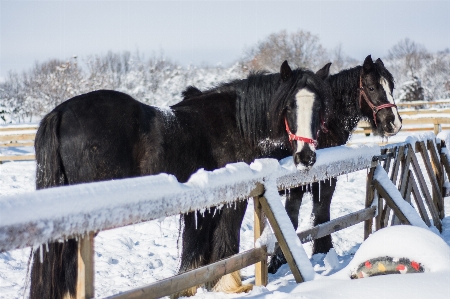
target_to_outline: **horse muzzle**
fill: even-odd
[[[295,165],[301,164],[307,167],[309,167],[313,166],[316,161],[316,155],[315,151],[311,150],[310,146],[307,144],[305,144],[300,152],[296,152],[294,155],[294,161]]]

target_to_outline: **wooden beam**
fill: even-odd
[[[271,226],[278,241],[280,247],[282,251],[294,277],[297,283],[300,283],[304,281],[304,279],[295,261],[291,251],[283,234],[278,223],[278,219],[276,219],[265,197],[260,197],[260,202],[263,210]]]
[[[420,189],[431,214],[432,214],[434,225],[441,231],[442,229],[441,222],[440,224],[439,214],[437,211],[436,207],[430,194],[428,188],[424,179],[422,175],[422,172],[419,166],[417,159],[415,155],[413,155],[412,158],[412,164],[416,179],[417,179]],[[437,215],[437,220],[433,215]]]
[[[436,177],[432,167],[424,141],[419,141],[418,144],[419,152],[420,152],[424,162],[426,170],[428,174],[431,183],[433,194],[436,196],[433,196],[433,201],[436,206],[436,207],[439,212],[444,209],[443,208],[440,198],[442,197],[441,191]]]
[[[428,216],[424,205],[423,200],[418,189],[417,185],[415,181],[414,175],[411,171],[410,174],[410,185],[412,189],[412,194],[419,212],[419,214],[426,224],[427,226],[431,226],[431,223]]]
[[[11,143],[0,143],[0,147],[21,147],[34,146],[34,142],[15,142]]]
[[[19,131],[33,130],[37,130],[38,129],[38,125],[34,125],[36,126],[20,127],[0,127],[0,133],[2,132]]]
[[[375,179],[373,180],[375,188],[378,192],[385,200],[386,202],[394,212],[401,222],[405,224],[411,224],[398,206],[382,185],[382,184]]]
[[[433,193],[433,199],[439,202],[441,207],[440,211],[440,217],[442,220],[445,216],[444,193],[445,192],[444,187],[444,174],[442,164],[441,164],[435,140],[427,140],[427,146],[431,159],[432,168],[437,181],[438,186],[440,194]]]
[[[366,179],[366,191],[365,208],[369,208],[372,204],[374,199],[374,187],[372,183],[373,181],[373,177],[375,169],[375,167],[371,167],[368,175]],[[372,218],[365,220],[364,227],[364,240],[367,239],[372,232],[373,218]]]
[[[29,154],[25,155],[16,155],[0,156],[0,162],[5,161],[20,161],[31,160],[35,160],[35,155],[33,154]]]
[[[254,239],[255,241],[260,238],[264,230],[265,220],[261,205],[258,197],[254,197]],[[268,282],[268,272],[267,259],[265,259],[255,264],[255,285],[260,286],[266,286]]]
[[[330,234],[344,229],[364,221],[371,219],[375,216],[376,211],[376,207],[370,207],[347,215],[337,218],[325,223],[316,226],[307,230],[300,232],[297,234],[301,242],[304,243],[326,236]]]
[[[34,140],[36,135],[35,133],[28,133],[26,134],[16,134],[0,135],[0,141],[11,141],[28,140]]]
[[[86,236],[79,238],[78,243],[78,265],[77,284],[77,288],[76,299],[87,299],[94,298],[94,279],[95,275],[94,268],[94,232],[91,232]]]
[[[214,263],[177,275],[173,277],[161,280],[137,289],[128,291],[108,297],[110,299],[147,299],[160,298],[186,289],[203,283],[207,281],[218,279],[224,275],[228,274],[263,260],[267,259],[266,250],[265,245],[264,247],[252,249]]]

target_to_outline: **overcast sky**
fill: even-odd
[[[164,51],[165,56],[178,63],[200,65],[204,63],[212,65],[220,63],[226,66],[242,56],[243,51],[271,33],[285,29],[289,32],[302,29],[319,36],[321,44],[329,50],[340,44],[346,54],[361,61],[370,53],[374,58],[386,56],[390,48],[400,40],[407,37],[424,45],[430,52],[450,48],[450,0],[436,1],[274,1],[43,1],[0,1],[0,77],[4,77],[9,70],[21,71],[31,68],[35,61],[44,61],[51,58],[67,59],[74,55],[82,57],[92,54],[101,54],[110,51],[138,51],[147,55]]]

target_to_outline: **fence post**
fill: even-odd
[[[264,216],[261,205],[259,196],[256,196],[253,198],[254,202],[254,238],[255,242],[261,235],[264,229]],[[262,261],[255,264],[255,285],[260,286],[266,286],[268,282],[268,272],[267,259]]]
[[[89,232],[85,237],[79,237],[78,246],[78,264],[77,287],[77,299],[85,299],[94,298],[94,274],[95,276],[94,267],[94,232]]]
[[[365,208],[369,208],[372,204],[374,199],[374,192],[373,177],[375,169],[375,167],[371,167],[369,172],[366,183],[366,193]],[[373,218],[369,219],[364,222],[364,240],[368,238],[372,231]],[[380,207],[377,208],[380,209]]]

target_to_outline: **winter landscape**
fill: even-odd
[[[360,65],[369,53],[374,61],[379,57],[395,79],[393,95],[396,103],[417,103],[415,107],[399,110],[404,122],[419,118],[450,118],[450,50],[448,26],[424,20],[429,12],[437,21],[448,18],[449,5],[439,11],[431,9],[442,1],[422,5],[420,1],[365,2],[327,1],[319,6],[311,1],[287,1],[289,7],[278,1],[215,1],[168,1],[168,5],[157,1],[105,1],[108,5],[97,5],[96,1],[66,1],[49,15],[27,1],[27,7],[1,1],[0,6],[1,32],[0,45],[0,138],[4,129],[39,124],[40,120],[56,106],[75,96],[95,90],[109,89],[123,92],[146,104],[166,109],[182,100],[182,91],[190,85],[204,90],[232,80],[244,78],[252,71],[279,72],[281,63],[286,59],[292,67],[307,68],[316,71],[332,61],[331,74]],[[217,185],[244,180],[268,178],[275,173],[292,173],[297,171],[291,156],[282,160],[260,159],[251,164],[235,163],[214,172],[199,170],[183,185],[174,177],[166,174],[139,178],[130,184],[128,179],[50,189],[36,196],[36,161],[0,162],[0,227],[42,217],[68,216],[68,229],[82,221],[71,212],[105,211],[86,225],[86,231],[98,224],[125,218],[131,213],[124,202],[145,202],[143,215],[160,215],[154,220],[99,232],[95,239],[95,298],[103,298],[141,287],[175,275],[180,267],[181,241],[181,212],[187,211],[196,203],[181,200],[155,205],[145,196],[149,192],[158,199],[180,191],[198,188],[210,197],[197,207],[204,208],[218,198],[208,192],[211,182]],[[269,274],[268,286],[256,286],[249,293],[231,294],[212,292],[201,286],[193,298],[317,299],[378,298],[450,298],[450,199],[445,197],[441,232],[434,226],[428,227],[405,200],[396,198],[405,209],[412,225],[395,225],[379,230],[364,241],[364,222],[331,234],[334,248],[325,254],[313,254],[311,241],[301,245],[288,221],[282,223],[294,248],[294,258],[300,265],[307,281],[298,285],[287,263],[274,274]],[[408,131],[412,126],[404,125],[401,132],[387,140],[373,135],[366,136],[360,127],[351,137],[346,146],[319,150],[317,162],[309,172],[319,180],[328,178],[322,170],[340,159],[349,159],[347,166],[359,170],[339,175],[331,206],[331,220],[364,209],[368,167],[360,167],[380,152],[380,142],[410,143],[435,137],[428,123],[414,126],[422,133]],[[32,251],[38,248],[45,250],[46,244],[0,252],[0,299],[29,298]],[[363,275],[356,269],[369,260],[387,256],[419,263],[425,273],[394,274],[351,279],[352,275]],[[254,248],[254,199],[248,199],[248,207],[240,231],[240,252]],[[306,193],[301,204],[297,233],[313,227],[312,194]],[[266,184],[266,196],[273,210],[281,216],[286,198],[278,195],[273,179]],[[16,147],[0,146],[0,156],[35,154],[32,146]],[[241,53],[231,60],[203,59],[202,55],[231,50]],[[268,225],[256,246],[265,245],[272,247],[276,238]],[[255,265],[240,270],[244,283],[255,284]],[[450,128],[445,122],[438,137],[450,145]],[[375,174],[380,180],[390,180],[379,166]],[[421,172],[426,173],[425,161],[417,154]],[[96,44],[109,36],[113,42],[107,46]],[[52,3],[35,1],[50,12]],[[26,69],[16,61],[33,59]],[[413,115],[427,109],[435,109],[428,114]],[[109,214],[109,205],[120,206]],[[426,184],[431,191],[432,183],[426,178]],[[67,195],[64,188],[77,191]],[[74,194],[82,198],[74,204]],[[180,61],[180,57],[187,54],[190,58]],[[35,129],[20,133],[35,134]],[[117,195],[129,192],[130,198]],[[139,42],[155,39],[153,44]],[[437,28],[447,28],[443,35]],[[424,39],[432,45],[421,44]],[[164,212],[175,216],[164,217]]]

